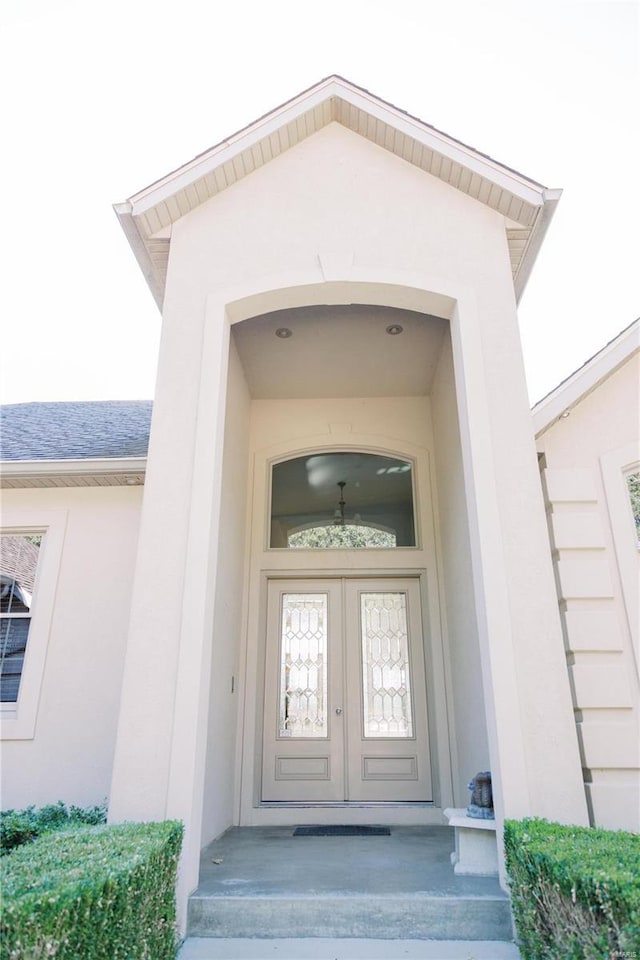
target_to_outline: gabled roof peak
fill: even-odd
[[[136,194],[114,207],[158,304],[162,306],[172,224],[181,217],[332,122],[336,122],[504,215],[517,297],[522,291],[561,191],[546,188],[334,73],[287,101]]]

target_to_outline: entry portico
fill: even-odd
[[[478,769],[492,770],[497,818],[537,815],[574,823],[588,822],[515,308],[558,195],[490,160],[337,77],[331,77],[117,208],[119,216],[163,312],[163,327],[110,802],[112,820],[178,817],[186,822],[181,901],[197,882],[200,848],[230,825],[332,821],[442,823],[443,808],[465,806],[467,781]],[[328,626],[329,644],[340,633],[346,676],[360,676],[361,596],[402,595],[410,610],[406,630],[413,692],[411,741],[424,779],[414,780],[408,750],[398,750],[396,769],[418,789],[365,797],[340,783],[330,797],[304,799],[279,779],[277,790],[264,786],[291,738],[267,734],[277,728],[277,670],[283,596],[323,596],[350,630]],[[291,460],[331,454],[367,454],[411,465],[415,542],[380,548],[293,549],[270,540],[273,465]],[[344,749],[359,768],[380,749],[360,729],[362,684],[340,679],[348,700],[329,704],[344,710],[355,733]],[[305,744],[289,758],[313,756]],[[359,755],[354,741],[368,742]]]

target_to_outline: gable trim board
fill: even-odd
[[[379,98],[339,76],[328,77],[148,187],[113,207],[160,310],[163,305],[172,223],[332,122],[338,123],[502,214],[504,218],[516,298],[520,298],[562,191],[546,188]]]

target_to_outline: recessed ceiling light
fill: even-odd
[[[392,324],[388,326],[387,325],[386,330],[387,334],[394,336],[401,334],[403,331],[403,327],[399,324]]]
[[[286,339],[290,338],[293,334],[291,329],[284,327],[276,329],[275,334],[278,337],[282,339]]]

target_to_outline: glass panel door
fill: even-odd
[[[268,584],[267,635],[265,664],[262,801],[325,803],[377,801],[428,801],[432,800],[420,590],[418,578],[385,578],[367,579],[270,580]]]
[[[345,581],[345,650],[347,699],[349,706],[347,729],[347,793],[351,802],[380,801],[432,801],[431,771],[426,700],[425,656],[419,578],[350,579]]]
[[[343,661],[341,647],[343,632],[342,607],[342,585],[340,580],[270,580],[268,584],[267,628],[265,670],[263,753],[261,799],[268,802],[279,801],[322,803],[343,801],[345,796],[344,775]]]

